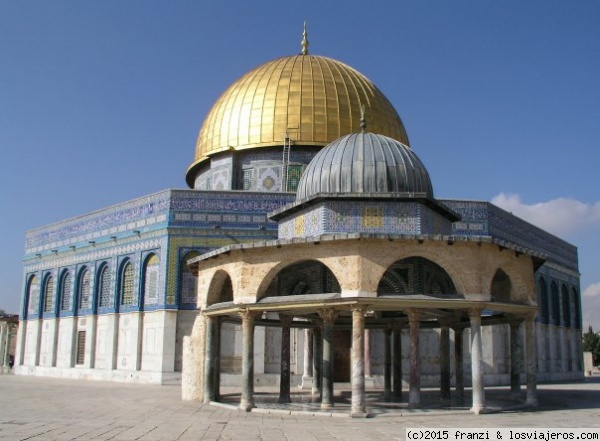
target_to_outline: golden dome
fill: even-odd
[[[262,147],[282,146],[287,132],[294,145],[323,146],[344,135],[359,131],[361,106],[365,106],[369,131],[390,137],[408,145],[408,138],[401,119],[389,101],[373,83],[357,71],[341,62],[326,57],[310,55],[297,55],[275,59],[252,70],[231,85],[214,104],[203,124],[198,137],[194,161],[187,170],[187,180],[191,185],[198,165],[203,162],[212,154],[225,151]]]

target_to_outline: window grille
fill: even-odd
[[[54,296],[53,298],[54,290],[54,280],[52,276],[49,276],[46,281],[44,293],[44,312],[52,312],[54,304]]]
[[[99,293],[99,307],[107,307],[111,306],[112,300],[111,273],[109,268],[106,264],[102,269],[99,279],[100,286],[98,291]]]
[[[70,273],[66,272],[63,277],[61,287],[60,293],[61,305],[61,311],[67,311],[71,310],[72,283],[72,279]]]
[[[134,284],[133,265],[129,262],[127,262],[123,269],[121,285],[121,305],[135,305],[134,290]]]
[[[89,309],[90,307],[91,287],[90,274],[88,270],[84,269],[80,275],[79,296],[79,309]]]
[[[80,365],[84,364],[85,358],[86,333],[86,331],[78,331],[77,338],[77,343],[76,364]]]
[[[28,310],[30,313],[34,313],[38,312],[39,294],[40,290],[39,285],[37,281],[37,277],[33,276],[30,280],[29,287],[29,297]]]
[[[154,304],[158,303],[159,277],[160,259],[155,253],[147,260],[144,276],[144,304]]]
[[[192,251],[184,256],[180,263],[181,285],[181,302],[183,303],[196,304],[197,300],[197,277],[190,271],[188,266],[187,261],[199,255],[199,253]]]

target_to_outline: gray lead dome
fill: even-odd
[[[398,141],[383,135],[366,132],[360,132],[344,136],[330,143],[315,156],[304,172],[298,186],[296,200],[299,201],[320,193],[400,193],[423,196],[433,199],[433,189],[429,175],[424,165],[410,148]]]

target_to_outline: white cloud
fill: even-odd
[[[583,331],[586,332],[590,324],[597,333],[600,329],[600,282],[589,285],[583,292],[582,295],[582,301]]]
[[[600,299],[600,282],[598,282],[588,286],[582,293],[582,297],[587,298],[593,299],[597,298]]]
[[[596,228],[600,228],[600,202],[591,204],[568,198],[559,198],[533,204],[527,204],[522,201],[520,195],[500,193],[492,199],[492,203],[537,226],[559,236],[564,236],[570,233]]]

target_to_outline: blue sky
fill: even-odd
[[[243,73],[271,59],[300,52],[303,19],[307,19],[311,53],[332,57],[353,66],[377,84],[395,106],[405,123],[412,146],[430,171],[437,197],[490,200],[537,225],[547,228],[579,247],[585,322],[600,330],[600,205],[598,169],[600,165],[600,2],[595,0],[465,1],[228,1],[19,1],[0,0],[0,225],[3,239],[0,248],[0,309],[17,312],[22,288],[24,231],[167,188],[185,188],[184,171],[193,158],[196,138],[203,118],[219,95]]]

